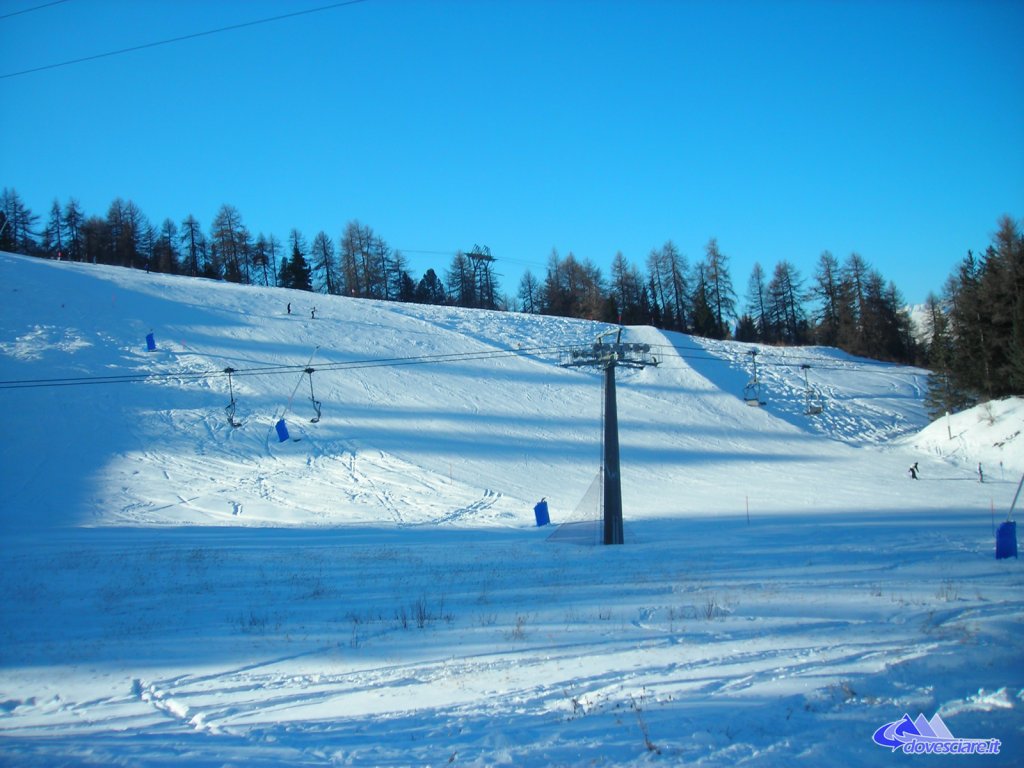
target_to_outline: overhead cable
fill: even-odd
[[[225,26],[205,31],[187,34],[175,37],[78,58],[0,75],[0,80],[48,70],[59,68],[147,49],[168,45],[202,37],[279,21],[286,19],[362,3],[368,0],[343,0],[343,1],[300,11],[296,11],[271,17]]]
[[[337,371],[373,368],[490,360],[498,358],[560,352],[568,347],[536,347],[511,350],[498,350],[389,358],[342,361],[319,364],[316,371]],[[199,380],[224,375],[225,369],[203,371],[180,371],[127,373],[118,375],[9,380],[0,381],[0,389],[11,389],[152,382],[172,380],[177,381]],[[247,368],[232,368],[231,373],[233,377],[245,376],[305,373],[308,365],[298,364]]]
[[[0,20],[10,18],[64,3],[70,0],[51,0],[53,1],[18,11],[11,12],[6,14],[0,15]]]
[[[520,356],[557,354],[575,349],[574,345],[554,345],[501,350],[485,350],[469,352],[327,362],[318,365],[316,371],[339,371],[389,367],[484,361]],[[0,380],[0,389],[14,389],[172,381],[195,381],[224,375],[225,369],[203,371],[138,372],[112,375],[10,380]],[[763,361],[759,365],[767,367],[800,367],[801,363],[788,360],[815,360],[814,370],[848,371],[870,365],[874,367],[892,365],[875,361],[861,360],[840,364],[821,363],[820,359],[807,356],[787,356],[788,359]],[[726,364],[736,363],[726,358],[712,356],[705,348],[667,345],[651,345],[651,349],[673,350],[679,359],[686,361],[695,360]],[[230,368],[233,377],[305,373],[309,365],[300,364],[290,365],[271,365],[248,368]],[[681,350],[694,350],[705,354],[689,354]]]

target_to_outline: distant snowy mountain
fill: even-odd
[[[917,304],[915,305],[908,305],[905,309],[911,321],[914,339],[921,345],[926,345],[930,343],[931,337],[930,321],[928,317],[927,308],[926,304]]]

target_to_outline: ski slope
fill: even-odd
[[[877,764],[897,758],[871,741],[876,729],[905,715],[939,715],[956,737],[1001,739],[1002,753],[965,761],[1012,766],[1024,745],[1021,569],[1018,560],[993,559],[993,528],[1007,513],[1024,468],[1024,404],[1012,399],[928,425],[922,402],[927,371],[865,361],[828,348],[758,349],[762,409],[743,403],[751,347],[632,327],[623,340],[650,344],[659,366],[617,374],[626,545],[612,548],[558,540],[534,525],[533,505],[546,497],[554,524],[596,517],[603,383],[596,372],[558,367],[561,349],[590,343],[609,326],[576,320],[364,301],[0,255],[0,399],[4,403],[0,575],[0,763],[7,765],[641,765]],[[825,410],[807,416],[805,376]],[[283,416],[292,439],[280,443],[274,425]],[[233,393],[238,428],[224,412]],[[315,424],[310,380],[323,417]]]

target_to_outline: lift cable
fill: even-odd
[[[1,80],[111,57],[147,49],[178,43],[185,41],[250,27],[271,23],[291,18],[325,11],[366,2],[368,0],[345,0],[313,8],[290,12],[247,22],[238,23],[203,31],[186,34],[175,37],[77,58],[7,73],[0,75]]]
[[[52,0],[48,2],[18,11],[11,12],[1,15],[0,16],[0,20],[4,20],[13,17],[25,14],[68,2],[70,0]]]
[[[371,368],[482,361],[522,356],[558,354],[575,349],[574,345],[526,347],[511,350],[500,350],[341,361],[319,365],[316,370],[321,371],[359,370]],[[226,369],[203,371],[138,372],[111,375],[28,379],[0,380],[0,389],[12,389],[172,381],[178,382],[195,381],[223,375]],[[859,360],[837,365],[821,365],[820,359],[807,356],[789,356],[768,361],[758,361],[760,367],[801,367],[801,363],[795,361],[803,359],[817,360],[816,370],[850,371],[860,368],[890,366],[894,364],[865,360]],[[651,349],[673,350],[684,361],[697,360],[730,365],[739,362],[708,354],[705,348],[668,345],[651,345]],[[305,374],[309,365],[271,365],[248,368],[231,368],[232,377],[286,374]],[[688,354],[682,351],[689,349],[698,350],[706,354]],[[673,369],[672,364],[661,368]]]
[[[540,354],[556,353],[567,348],[559,346],[500,350],[403,357],[343,361],[322,364],[315,370],[326,371],[353,370],[382,367],[476,361]],[[0,389],[7,389],[149,382],[172,380],[177,381],[200,380],[226,374],[225,369],[214,370],[194,372],[175,371],[169,372],[128,373],[119,375],[13,380],[0,381]],[[231,368],[231,374],[236,378],[242,376],[297,373],[305,375],[309,364],[266,366],[242,369]]]

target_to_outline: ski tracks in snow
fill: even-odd
[[[207,415],[163,412],[156,419],[168,434],[190,434],[192,420],[203,424],[207,437],[180,445],[145,447],[123,454],[105,470],[104,494],[97,500],[97,516],[122,524],[161,524],[191,522],[305,523],[329,524],[336,521],[363,520],[401,525],[477,523],[503,496],[487,488],[481,491],[443,477],[380,450],[367,451],[306,440],[266,452],[256,450],[250,429],[225,427]],[[141,435],[137,441],[144,447],[149,442]],[[508,510],[498,514],[508,518]]]
[[[638,712],[657,727],[660,740],[679,745],[682,736],[668,730],[687,700],[700,701],[702,707],[739,706],[749,697],[802,701],[809,691],[834,685],[838,691],[850,676],[881,673],[890,665],[927,654],[925,647],[900,648],[902,638],[779,648],[770,637],[751,638],[740,647],[720,637],[647,631],[628,638],[580,637],[571,642],[522,642],[522,647],[375,665],[334,647],[307,654],[299,670],[294,668],[295,659],[274,660],[218,674],[187,675],[149,683],[133,682],[133,694],[185,728],[215,736],[228,735],[258,743],[287,736],[288,743],[352,748],[375,731],[387,731],[392,742],[407,740],[415,750],[416,733],[430,725],[464,729],[462,748],[469,753],[489,747],[484,723],[500,732],[529,715],[543,721],[549,731],[556,722],[566,741],[572,729],[608,738],[622,725],[623,713]],[[446,742],[458,744],[459,738],[450,734]]]
[[[487,489],[482,498],[466,506],[455,510],[435,520],[427,522],[435,524],[470,522],[478,522],[482,513],[492,508],[503,497],[500,493]]]

